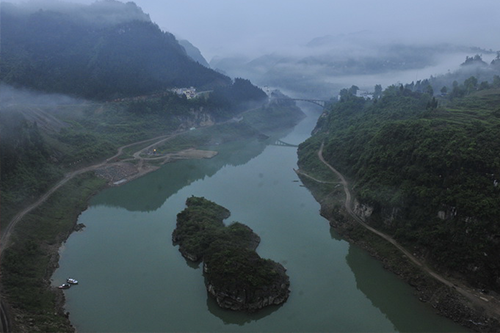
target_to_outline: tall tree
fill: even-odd
[[[380,84],[376,84],[374,88],[374,98],[378,98],[382,96],[382,86]]]

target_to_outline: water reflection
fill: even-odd
[[[272,135],[266,140],[252,139],[233,142],[214,147],[208,147],[209,150],[216,150],[220,154],[209,160],[187,160],[170,163],[153,173],[122,186],[108,189],[91,200],[91,205],[101,205],[113,207],[122,207],[130,211],[152,212],[160,208],[167,199],[189,184],[206,177],[211,177],[224,167],[228,165],[233,166],[243,165],[263,152],[266,147],[289,132],[281,131]]]
[[[413,290],[407,285],[393,274],[383,268],[381,262],[374,260],[363,250],[352,244],[346,256],[346,261],[354,274],[357,288],[365,294],[375,307],[376,307],[388,318],[394,326],[396,331],[403,332],[470,332],[463,327],[458,325],[451,321],[443,321],[439,316],[433,315],[433,309],[426,304],[420,302],[413,294]],[[415,316],[415,313],[428,313],[427,320],[422,322],[421,316]],[[390,294],[386,290],[391,290]]]
[[[338,241],[342,241],[342,237],[336,232],[334,228],[330,228],[330,232],[331,238]]]
[[[201,269],[202,264],[200,263],[202,262],[194,262],[183,257],[188,267],[189,267],[196,270]],[[178,246],[175,247],[178,248]]]
[[[282,307],[282,305],[269,306],[260,310],[255,313],[240,312],[223,309],[219,307],[216,301],[207,293],[207,307],[210,313],[215,316],[221,319],[224,325],[235,325],[242,326],[251,322],[259,320],[270,315]]]

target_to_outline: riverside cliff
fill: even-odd
[[[186,259],[195,262],[203,260],[204,264],[203,269],[207,291],[216,300],[218,305],[222,308],[238,311],[254,312],[271,305],[279,305],[286,301],[290,292],[289,287],[290,283],[284,267],[280,264],[268,259],[262,259],[255,251],[260,241],[260,237],[253,232],[248,226],[236,222],[226,227],[222,221],[229,217],[230,213],[227,209],[204,198],[192,197],[186,200],[187,208],[177,215],[177,225],[172,236],[173,243],[179,245],[179,250]]]

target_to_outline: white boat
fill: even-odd
[[[67,283],[63,283],[63,284],[57,287],[60,289],[68,289],[72,286],[71,285]]]
[[[78,284],[78,281],[77,280],[72,278],[68,278],[66,282],[69,284]]]

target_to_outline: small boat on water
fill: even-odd
[[[68,278],[66,282],[68,282],[66,283],[71,285],[72,283],[73,285],[78,284],[78,280],[72,278]]]
[[[63,283],[63,284],[57,287],[60,289],[68,289],[72,286],[71,285],[67,283]]]

